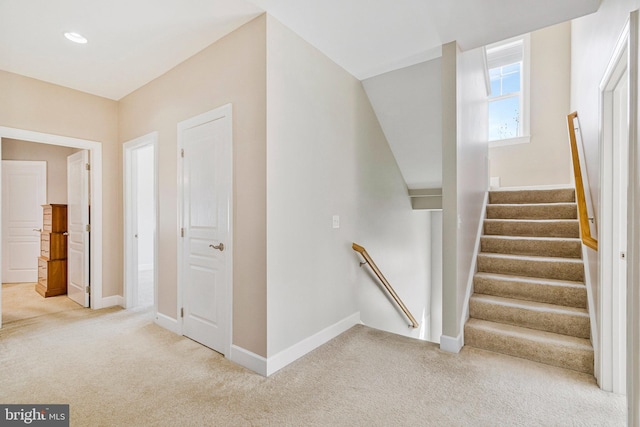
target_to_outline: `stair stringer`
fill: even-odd
[[[461,337],[461,347],[464,346],[464,326],[470,317],[469,307],[471,295],[474,293],[474,277],[478,270],[477,266],[478,264],[478,257],[481,246],[481,239],[483,235],[484,224],[487,214],[487,208],[489,197],[489,189],[485,193],[482,209],[482,214],[478,226],[472,261],[470,268],[463,308],[460,321],[461,329],[460,335]]]
[[[596,308],[592,285],[593,281],[591,271],[591,265],[589,259],[589,249],[586,245],[582,244],[582,258],[584,269],[584,281],[587,293],[587,305],[590,319],[591,333],[591,342],[594,352],[594,376],[598,384],[600,385],[600,380],[601,362],[599,334],[600,331],[596,316]]]
[[[457,337],[451,337],[444,335],[441,336],[440,343],[441,350],[453,353],[458,353],[464,345],[464,327],[469,317],[469,304],[470,298],[473,293],[473,284],[475,273],[477,273],[477,260],[480,249],[481,238],[483,234],[484,224],[486,217],[487,206],[489,198],[489,188],[485,192],[482,207],[482,213],[479,220],[472,261],[470,266],[468,282],[467,283],[463,307],[460,319],[460,331]]]

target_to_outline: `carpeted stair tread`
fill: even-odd
[[[465,345],[492,351],[586,373],[593,374],[593,347],[588,339],[579,338],[516,326],[475,319],[469,319],[465,326]]]
[[[475,294],[471,297],[469,307],[470,317],[473,318],[503,323],[583,338],[590,338],[590,319],[586,309],[556,305],[552,304],[506,298],[489,295]]]
[[[487,204],[487,219],[577,219],[577,205],[574,203],[547,203],[525,204],[522,203],[518,204]]]
[[[581,240],[576,238],[552,237],[515,236],[493,235],[483,235],[481,238],[481,252],[499,253],[508,254],[558,257],[577,258],[581,258],[582,254]]]
[[[581,282],[499,274],[478,272],[474,276],[474,290],[477,294],[492,295],[507,298],[532,301],[586,309],[587,305],[587,293],[585,285]]]
[[[477,268],[479,272],[493,273],[564,280],[584,282],[584,268],[582,260],[573,258],[547,257],[523,255],[496,254],[494,253],[479,253],[477,259]]]
[[[508,219],[485,219],[484,224],[484,235],[502,235],[519,236],[542,237],[554,237],[579,238],[579,222],[575,220],[564,219],[540,220]]]
[[[477,261],[477,272],[474,276],[474,292],[469,301],[469,319],[465,325],[465,344],[487,350],[592,374],[594,366],[594,352],[590,342],[591,328],[587,299],[587,289],[584,283],[584,268],[575,193],[573,188],[552,189],[503,190],[490,192]]]
[[[491,191],[489,194],[489,204],[524,204],[547,203],[570,203],[575,202],[575,192],[573,188],[566,188],[562,189],[544,189],[522,190],[505,190]]]

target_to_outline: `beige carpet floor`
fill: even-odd
[[[149,311],[130,311],[112,308],[96,311],[77,309],[39,316],[6,324],[0,331],[0,403],[70,403],[71,426],[622,426],[626,424],[626,401],[624,397],[601,391],[589,375],[466,347],[457,355],[441,352],[436,345],[379,331],[362,326],[357,326],[270,377],[264,378],[230,362],[220,355],[190,340],[154,325]]]
[[[39,316],[74,309],[82,307],[70,299],[66,295],[44,298],[35,291],[35,283],[12,283],[10,284],[2,284],[2,323],[4,324]]]

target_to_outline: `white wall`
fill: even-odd
[[[571,70],[571,111],[577,111],[580,122],[586,167],[590,188],[584,190],[590,192],[597,224],[600,217],[600,143],[600,92],[599,88],[619,37],[625,25],[631,11],[639,7],[640,2],[636,0],[604,0],[598,12],[572,21]],[[587,254],[591,271],[591,292],[594,298],[594,306],[599,307],[599,257],[597,252],[587,248]],[[596,309],[596,322],[600,324],[599,313]]]
[[[397,70],[364,80],[363,85],[369,98],[409,189],[442,188],[442,169],[441,62],[438,58],[433,60]]]
[[[136,193],[137,197],[138,215],[138,263],[141,268],[145,269],[149,269],[153,268],[154,246],[155,215],[154,204],[154,196],[153,192],[154,184],[153,168],[154,160],[154,150],[153,146],[145,146],[134,151],[135,160],[137,163],[137,167],[136,171],[138,175],[137,180],[138,187]]]
[[[489,148],[491,177],[500,177],[501,187],[570,184],[572,171],[566,117],[569,112],[571,60],[571,24],[566,22],[531,33],[530,66],[530,143]]]
[[[597,224],[600,217],[601,206],[600,199],[601,186],[600,181],[600,140],[601,126],[600,85],[610,61],[619,37],[629,17],[631,11],[638,9],[640,2],[636,0],[603,0],[597,13],[572,21],[571,109],[577,111],[580,121],[586,166]],[[640,405],[638,401],[639,385],[636,367],[637,357],[636,348],[627,348],[628,361],[627,372],[629,377],[627,387],[629,407],[629,425],[638,425],[640,421]],[[600,270],[599,253],[586,248],[590,266],[596,266],[591,269],[592,293],[597,297],[599,288],[598,275],[592,270]],[[626,341],[637,345],[637,337],[631,333]],[[627,324],[627,331],[633,331],[637,323]],[[638,107],[632,103],[630,111]],[[629,264],[631,272],[636,264]],[[596,307],[600,303],[596,297]],[[632,289],[637,289],[637,282]],[[600,325],[600,318],[595,319]]]
[[[600,176],[599,141],[600,114],[599,109],[599,87],[619,36],[623,29],[631,11],[640,7],[640,0],[603,0],[598,12],[572,21],[571,44],[571,111],[578,111],[583,139],[586,164],[596,217],[599,210]]]
[[[475,267],[474,251],[481,219],[484,199],[488,186],[488,155],[486,90],[483,55],[480,49],[464,52],[460,51],[455,41],[443,46],[443,171],[443,335],[440,345],[446,350],[457,351],[462,344],[462,331],[465,314],[464,309],[470,283]]]
[[[458,97],[457,182],[458,213],[459,217],[457,238],[458,286],[458,309],[461,310],[465,302],[468,287],[474,273],[472,269],[475,265],[475,249],[485,196],[489,186],[488,177],[488,112],[486,100],[487,95],[483,55],[481,48],[459,54],[458,63]]]
[[[353,241],[365,246],[402,297],[412,286],[425,286],[431,279],[427,269],[429,250],[429,222],[427,212],[412,211],[405,184],[361,83],[272,17],[267,17],[267,301],[268,353],[270,357],[361,311],[366,319],[375,307],[397,316],[397,322],[406,329],[406,323],[390,304],[379,304],[384,298],[365,270],[358,267],[359,255],[350,248]],[[332,229],[332,215],[340,215],[340,229]],[[372,297],[358,300],[358,291],[367,293]]]

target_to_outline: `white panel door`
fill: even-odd
[[[42,205],[46,203],[46,161],[2,161],[2,281],[6,283],[37,282],[38,278],[38,257],[40,253],[40,231],[42,227]]]
[[[89,162],[89,150],[83,150],[73,154],[67,158],[67,178],[68,204],[67,213],[68,223],[67,227],[68,235],[67,266],[67,294],[72,300],[85,307],[89,307],[89,229],[89,171],[87,166]]]
[[[229,293],[230,263],[231,157],[231,127],[230,106],[178,124],[182,153],[182,218],[184,230],[182,241],[182,274],[183,334],[223,354],[227,352],[230,307],[227,298]]]

